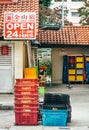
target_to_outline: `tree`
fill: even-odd
[[[39,4],[42,5],[46,6],[44,7],[49,7],[51,3],[52,0],[39,0]]]
[[[40,6],[39,11],[39,24],[42,25],[46,23],[47,18],[46,17],[46,12],[48,11],[48,7],[51,5],[51,1],[53,0],[39,0],[39,8]]]
[[[47,13],[46,11],[47,21],[46,19],[47,24],[60,25],[62,24],[62,5],[61,5],[53,9],[51,9],[49,8]],[[64,21],[65,25],[68,25],[69,23],[67,19],[67,15],[68,11],[67,7],[64,7]]]
[[[39,24],[42,25],[46,24],[57,25],[61,25],[62,23],[62,6],[60,6],[56,8],[52,9],[49,7],[51,3],[51,0],[49,0],[49,3],[48,1],[48,0],[42,0],[44,1],[40,0],[39,3],[40,3],[39,18]],[[71,23],[67,20],[67,16],[68,10],[65,6],[64,8],[64,21],[65,25],[69,25],[73,24]],[[45,1],[48,2],[48,3],[45,4]]]
[[[78,9],[79,14],[80,18],[80,23],[84,25],[89,25],[89,1],[85,0],[84,2],[84,6]]]

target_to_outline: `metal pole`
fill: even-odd
[[[62,28],[64,25],[64,0],[62,0]]]
[[[28,58],[28,62],[30,68],[31,66],[31,44],[27,39],[27,46]]]

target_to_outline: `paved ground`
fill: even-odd
[[[72,86],[74,87],[70,89],[69,88],[65,86],[67,85],[57,85],[50,87],[46,87],[46,92],[61,93],[69,94],[71,98],[72,114],[72,119],[71,123],[68,123],[66,127],[45,127],[41,125],[35,126],[15,126],[14,122],[15,124],[14,111],[12,110],[0,110],[0,130],[5,130],[3,129],[8,130],[8,129],[11,130],[30,130],[28,129],[35,130],[49,130],[47,129],[52,130],[89,130],[89,85],[78,85],[76,84]],[[0,106],[12,106],[14,103],[14,98],[13,94],[0,94]],[[40,95],[40,100],[42,100],[43,99],[43,95]]]

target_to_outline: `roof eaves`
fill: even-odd
[[[50,25],[46,24],[44,25],[40,25],[39,28],[41,30],[60,30],[61,28],[61,26],[59,25]]]

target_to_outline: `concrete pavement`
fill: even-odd
[[[49,127],[48,125],[48,127],[40,125],[34,126],[17,126],[13,123],[15,123],[14,112],[13,110],[0,110],[0,130],[30,130],[28,129],[33,130],[49,130],[47,129],[52,130],[89,130],[89,85],[84,85],[74,84],[72,89],[68,89],[64,83],[64,85],[60,84],[61,85],[55,85],[51,87],[46,87],[46,92],[60,93],[64,93],[69,94],[71,98],[72,114],[72,119],[71,123],[68,123],[66,127]],[[3,106],[5,109],[5,105],[6,107],[10,107],[10,105],[13,109],[14,103],[14,98],[13,94],[0,94],[0,106]],[[40,99],[44,98],[43,97],[43,95],[39,95]]]
[[[10,130],[89,130],[89,128],[85,126],[83,127],[50,127],[36,126],[22,126],[24,127],[21,126],[19,127],[11,127]]]

